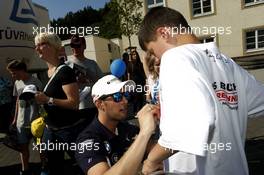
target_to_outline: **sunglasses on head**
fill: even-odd
[[[116,93],[108,95],[105,95],[100,98],[102,100],[104,100],[109,97],[112,97],[113,101],[117,103],[122,101],[123,97],[127,98],[125,99],[128,100],[130,99],[130,93],[128,92],[116,92]]]

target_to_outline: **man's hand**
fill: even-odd
[[[146,104],[137,114],[138,119],[140,126],[140,132],[147,134],[151,134],[150,135],[155,131],[156,125],[155,121],[157,121],[157,118],[159,114],[159,110],[160,110],[158,106],[153,105],[149,104]]]
[[[147,175],[154,172],[154,171],[161,170],[163,169],[163,165],[161,161],[161,163],[155,163],[147,159],[144,161],[144,162],[142,170],[142,173],[145,175]]]

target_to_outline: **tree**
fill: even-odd
[[[70,12],[65,15],[65,17],[52,20],[51,22],[51,26],[56,27],[67,27],[69,28],[74,27],[78,28],[79,27],[99,27],[99,29],[100,33],[98,35],[109,39],[118,37],[121,38],[120,23],[118,12],[116,7],[113,11],[110,7],[112,3],[111,1],[108,3],[106,3],[104,8],[97,10],[93,9],[92,7],[88,6],[83,9],[78,11],[74,13]],[[60,38],[64,40],[65,39],[69,39],[71,36],[71,34],[59,34]]]
[[[142,21],[142,14],[141,9],[143,6],[143,2],[139,0],[112,0],[112,3],[111,8],[113,9],[117,9],[119,15],[120,23],[120,27],[122,34],[128,37],[129,42],[129,46],[131,49],[131,37],[132,35],[137,33],[139,29],[140,25]]]
[[[93,7],[87,6],[88,7],[83,7],[85,8],[74,13],[72,12],[68,12],[65,16],[64,18],[59,18],[56,20],[52,20],[51,22],[51,26],[56,27],[67,27],[69,30],[72,27],[78,28],[79,27],[93,27],[93,24],[98,23],[101,21],[102,21],[102,17],[99,11],[92,8]],[[69,33],[58,33],[59,37],[63,40],[65,39],[69,39],[71,36],[71,34]]]
[[[111,8],[112,4],[111,0],[110,2],[105,4],[104,8],[103,8],[99,10],[102,17],[102,20],[97,24],[96,25],[100,27],[100,32],[99,36],[101,36],[108,39],[115,38],[121,38],[122,34],[120,28],[120,22],[118,12],[116,8],[115,9]]]

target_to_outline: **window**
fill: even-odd
[[[214,12],[213,4],[214,0],[191,0],[192,4],[192,16],[196,17],[211,14]]]
[[[264,0],[244,0],[244,2],[245,6],[249,6],[259,4],[264,3]]]
[[[148,9],[150,9],[154,7],[163,6],[165,6],[164,0],[147,0],[147,5]]]
[[[253,51],[264,50],[264,28],[262,29],[253,30],[249,31],[246,31],[245,35],[246,51],[248,52]]]

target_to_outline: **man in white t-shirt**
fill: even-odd
[[[160,96],[161,114],[160,123],[161,137],[144,162],[143,173],[148,174],[156,170],[156,165],[170,156],[184,153],[181,161],[170,159],[168,167],[173,166],[180,162],[184,171],[174,171],[170,168],[171,173],[179,174],[198,175],[248,175],[248,169],[247,162],[244,150],[244,144],[246,136],[247,120],[249,115],[259,116],[264,110],[264,86],[246,71],[239,66],[231,59],[222,54],[218,49],[214,43],[200,44],[198,39],[193,34],[188,32],[190,28],[187,22],[180,13],[172,9],[164,7],[158,7],[150,10],[144,19],[138,36],[141,47],[144,51],[149,51],[157,57],[161,58],[160,73]]]
[[[14,117],[12,125],[16,126],[17,132],[17,142],[20,148],[21,169],[20,174],[23,175],[27,175],[31,172],[29,164],[30,153],[29,148],[30,141],[33,136],[32,135],[30,127],[31,122],[36,118],[38,114],[39,106],[34,98],[34,94],[26,94],[25,91],[30,85],[32,89],[38,90],[42,90],[42,83],[35,77],[30,75],[27,71],[27,65],[22,61],[14,60],[7,64],[7,69],[15,81],[14,85],[13,94],[16,98],[16,105]]]

